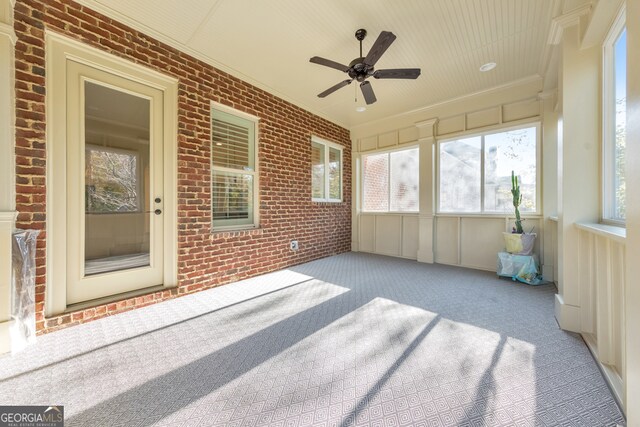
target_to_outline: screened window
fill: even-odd
[[[315,201],[338,202],[342,201],[342,148],[335,144],[313,137],[311,151],[312,163],[311,167],[312,179],[312,199]]]
[[[412,149],[383,153],[368,154],[362,156],[363,171],[362,186],[362,209],[366,212],[418,212],[419,208],[419,152],[417,147]]]
[[[513,211],[511,195],[511,170],[519,177],[522,197],[522,204],[520,208],[521,212],[537,212],[538,193],[537,188],[538,126],[529,127],[439,142],[439,189],[438,194],[439,212],[448,213],[501,213]]]
[[[619,15],[606,38],[603,50],[604,62],[603,115],[604,119],[603,156],[603,219],[613,222],[624,223],[625,219],[625,195],[626,189],[625,178],[626,118],[626,34],[624,14],[624,9]]]
[[[212,134],[211,153],[212,175],[212,219],[214,228],[257,225],[257,216],[255,210],[255,203],[257,190],[256,157],[256,122],[227,112],[218,110],[214,108],[212,112],[212,121],[211,130]]]

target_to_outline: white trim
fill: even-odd
[[[478,213],[450,213],[447,212],[443,213],[436,213],[432,216],[435,218],[467,218],[490,219],[515,219],[514,215],[510,213],[507,214],[493,213],[482,214]],[[540,220],[544,218],[542,214],[521,214],[521,218],[525,219]]]
[[[605,237],[612,240],[620,243],[625,244],[626,240],[626,229],[622,227],[602,224],[596,223],[574,223],[577,228],[597,235]]]
[[[359,153],[361,157],[374,154],[380,154],[396,152],[404,151],[417,148],[420,149],[419,141],[416,142],[404,144],[400,146],[384,147],[384,148],[367,151]]]
[[[425,112],[435,108],[440,107],[459,102],[468,100],[471,98],[483,95],[487,95],[496,92],[510,89],[536,82],[542,83],[543,79],[540,75],[535,74],[530,76],[515,80],[507,83],[470,93],[431,104],[411,110],[385,117],[381,120],[387,121]],[[352,134],[359,129],[373,125],[382,119],[378,119],[353,126],[349,128]]]
[[[97,69],[161,91],[163,95],[163,150],[164,176],[163,191],[164,239],[163,286],[167,288],[178,285],[177,268],[178,242],[177,211],[177,108],[178,80],[77,41],[48,30],[45,33],[45,47],[47,74],[46,88],[47,128],[46,143],[47,167],[46,224],[47,230],[46,261],[47,269],[45,308],[45,315],[49,316],[65,312],[67,308],[66,245],[66,203],[59,203],[67,200],[66,181],[55,171],[66,170],[66,149],[64,144],[67,139],[66,118],[67,62],[71,61]]]
[[[343,153],[344,147],[341,145],[313,135],[311,137],[311,142],[324,146],[324,168],[325,172],[324,177],[324,190],[325,198],[316,198],[312,197],[312,202],[325,203],[341,203],[343,200],[344,172],[344,157]],[[330,189],[329,166],[329,152],[330,148],[340,151],[340,199],[330,198]]]
[[[578,306],[574,306],[564,303],[564,297],[560,294],[556,294],[554,308],[556,319],[561,329],[577,333],[581,333],[581,308]]]
[[[13,27],[14,1],[0,0],[0,134],[0,188],[4,189],[0,195],[0,211],[15,211],[15,178],[15,82],[15,45],[17,38]],[[0,274],[4,273],[0,269]]]
[[[0,211],[0,223],[7,222],[11,222],[12,226],[15,221],[17,216],[17,212],[15,211]]]
[[[561,42],[564,30],[565,29],[580,23],[580,18],[590,13],[591,9],[591,4],[589,3],[571,10],[557,17],[553,18],[548,36],[547,43],[553,45],[557,45]]]
[[[503,123],[499,123],[478,128],[453,132],[442,135],[434,135],[434,139],[438,141],[446,141],[459,139],[473,136],[497,133],[504,131],[519,129],[527,127],[532,124],[537,123],[541,123],[542,118],[538,113],[537,115]],[[526,98],[530,100],[531,98]]]
[[[256,122],[256,124],[260,122],[260,117],[238,110],[224,104],[219,103],[211,100],[211,108],[216,110],[230,114],[247,120]]]
[[[608,383],[619,406],[625,411],[625,388],[624,381],[616,370],[611,366],[601,362],[598,353],[597,339],[592,334],[582,333],[581,335],[596,362],[601,370],[602,373]]]
[[[594,2],[593,9],[589,18],[589,22],[583,34],[581,48],[586,49],[597,45],[601,45],[602,41],[605,37],[620,8],[626,0],[608,0],[604,2]]]
[[[556,98],[558,94],[558,92],[557,87],[556,89],[552,89],[539,92],[537,96],[539,100],[544,100],[551,99],[555,101]]]
[[[17,37],[15,33],[14,28],[6,23],[0,22],[0,35],[4,35],[4,36],[8,37],[11,42],[11,43],[14,47],[17,41]]]
[[[11,351],[11,337],[10,330],[14,321],[15,320],[9,320],[4,322],[0,322],[0,355],[7,353]]]
[[[626,27],[626,9],[623,2],[602,44],[602,129],[601,160],[600,168],[601,176],[600,190],[601,194],[600,214],[602,222],[610,222],[624,226],[625,220],[613,217],[615,195],[612,180],[615,174],[615,157],[613,153],[615,149],[615,128],[616,120],[615,77],[614,51],[616,42]]]
[[[11,324],[11,304],[12,250],[13,242],[12,233],[14,229],[15,220],[17,216],[17,212],[13,211],[0,211],[0,354],[10,351],[11,345],[11,341],[9,332],[9,328]]]
[[[167,84],[178,84],[179,80],[176,78],[146,67],[142,65],[134,63],[128,60],[111,54],[60,34],[54,31],[47,29],[45,32],[45,45],[57,44],[59,47],[64,49],[65,57],[97,69],[113,73],[116,71],[116,75],[120,75],[129,79],[146,85],[154,88],[161,89],[166,88]],[[108,61],[109,65],[105,65],[105,61]]]
[[[2,16],[0,16],[0,36],[5,36],[0,38],[0,188],[2,192],[0,196],[0,354],[7,352],[11,349],[11,340],[9,330],[11,323],[11,297],[13,232],[17,215],[15,211],[15,181],[16,177],[15,170],[15,51],[16,35],[12,25],[14,1],[1,0]]]

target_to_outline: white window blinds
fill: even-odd
[[[212,115],[211,136],[212,190],[212,215],[214,228],[232,226],[255,225],[254,210],[256,173],[255,172],[255,122],[226,112],[214,109]]]

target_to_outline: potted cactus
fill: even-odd
[[[515,211],[515,226],[510,234],[507,232],[503,233],[507,252],[519,255],[532,255],[536,237],[536,233],[528,233],[524,232],[522,225],[523,220],[520,215],[519,207],[522,201],[522,196],[520,192],[520,188],[518,178],[512,170],[511,179],[512,189],[511,187],[512,200]]]

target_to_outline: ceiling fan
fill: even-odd
[[[382,31],[373,45],[366,57],[363,57],[362,50],[362,42],[367,34],[366,29],[358,29],[355,34],[356,39],[360,42],[360,56],[352,61],[347,66],[334,61],[316,56],[310,58],[310,62],[329,67],[348,73],[349,79],[343,81],[318,94],[318,97],[323,98],[341,88],[350,84],[354,79],[360,82],[360,86],[365,100],[367,104],[372,104],[377,100],[370,82],[366,81],[367,78],[372,77],[379,79],[416,79],[420,74],[421,70],[417,68],[375,70],[374,66],[383,54],[397,37],[393,33],[386,31]]]

